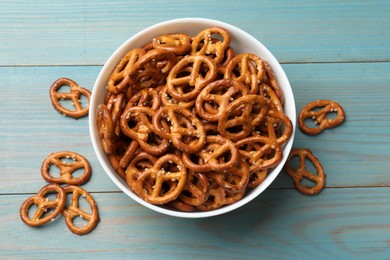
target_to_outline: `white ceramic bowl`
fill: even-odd
[[[199,18],[183,18],[163,22],[152,26],[141,31],[133,36],[121,45],[112,55],[105,64],[100,73],[95,83],[90,101],[89,122],[90,134],[93,146],[99,161],[105,171],[112,180],[121,190],[138,203],[148,208],[161,213],[177,217],[190,218],[198,218],[214,216],[229,212],[242,206],[254,199],[266,189],[271,184],[281,171],[293,144],[296,124],[296,111],[294,98],[291,87],[283,69],[269,50],[253,37],[247,33],[229,24],[214,20]],[[231,33],[231,46],[239,53],[249,52],[257,55],[268,62],[274,70],[277,80],[285,94],[285,112],[289,117],[293,123],[294,130],[291,137],[284,147],[283,159],[279,165],[271,171],[262,184],[250,191],[239,201],[231,205],[228,205],[216,210],[205,212],[182,212],[160,206],[153,205],[144,201],[134,193],[128,186],[124,180],[119,177],[112,167],[108,158],[102,148],[98,134],[96,122],[96,109],[99,104],[103,103],[107,82],[110,75],[116,65],[125,54],[131,49],[142,46],[150,42],[154,38],[162,34],[182,32],[192,36],[194,36],[202,30],[214,26],[223,27]]]

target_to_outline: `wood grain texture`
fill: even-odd
[[[234,212],[219,217],[204,219],[179,219],[158,214],[135,203],[122,193],[93,194],[98,204],[101,215],[101,221],[93,232],[82,237],[75,235],[68,230],[61,215],[55,221],[40,228],[31,228],[22,223],[18,215],[19,205],[29,196],[25,195],[0,196],[1,213],[0,221],[9,225],[2,225],[2,237],[7,239],[0,244],[1,255],[5,258],[14,258],[19,257],[68,259],[75,257],[101,259],[109,258],[154,259],[160,258],[179,259],[187,258],[200,259],[279,259],[283,258],[296,259],[325,259],[341,257],[345,259],[381,258],[389,254],[390,226],[388,202],[390,198],[390,188],[362,188],[358,189],[327,189],[317,197],[306,197],[293,190],[268,190],[260,197]]]
[[[2,82],[0,86],[2,90],[0,106],[0,134],[1,138],[0,163],[2,169],[0,193],[36,192],[44,183],[40,173],[40,168],[43,160],[49,153],[67,150],[77,152],[85,156],[91,163],[93,174],[91,181],[86,184],[87,189],[90,185],[95,190],[117,190],[113,184],[103,172],[94,154],[89,136],[88,117],[81,118],[77,120],[63,116],[54,109],[50,101],[49,90],[52,83],[59,77],[68,77],[73,79],[81,86],[91,90],[95,79],[101,67],[76,66],[74,67],[6,67],[0,68]]]
[[[0,259],[125,259],[386,259],[390,254],[390,166],[390,99],[390,4],[386,1],[342,1],[338,0],[316,1],[309,0],[293,1],[205,1],[160,1],[156,0],[134,1],[74,1],[24,0],[10,1],[0,0],[0,252]],[[88,128],[88,118],[74,119],[61,116],[52,106],[49,97],[49,87],[58,77],[69,77],[90,90],[102,66],[117,47],[134,34],[155,23],[180,17],[200,17],[216,19],[230,23],[250,33],[264,44],[281,63],[292,85],[298,112],[307,103],[316,99],[331,99],[340,103],[346,111],[346,122],[317,136],[308,136],[297,131],[294,147],[309,147],[321,161],[327,174],[327,187],[317,196],[303,196],[294,189],[291,180],[282,172],[270,188],[250,203],[229,214],[206,219],[180,219],[161,215],[141,206],[119,191],[102,169],[92,148]],[[81,237],[70,233],[60,215],[54,222],[39,228],[28,227],[19,219],[19,208],[22,202],[46,184],[40,174],[41,162],[50,152],[69,150],[83,154],[91,163],[93,174],[91,180],[84,186],[96,199],[100,212],[101,222],[92,233]]]
[[[335,187],[374,186],[389,186],[390,137],[389,133],[390,125],[390,105],[389,101],[390,91],[389,85],[390,79],[389,73],[390,69],[390,63],[358,63],[342,64],[302,64],[298,65],[290,64],[283,65],[291,83],[295,97],[297,114],[306,103],[319,99],[329,99],[340,103],[346,114],[346,121],[341,125],[332,129],[328,129],[318,136],[308,136],[297,130],[294,146],[311,149],[321,161],[328,175],[327,186]]]
[[[359,0],[355,1],[314,1],[310,0],[298,1],[264,1],[250,0],[243,3],[239,1],[188,1],[174,0],[169,3],[157,0],[133,1],[63,1],[54,3],[49,0],[40,0],[36,1],[0,1],[0,61],[0,65],[102,65],[115,49],[131,36],[143,29],[156,23],[171,19],[185,17],[199,17],[216,19],[230,23],[250,33],[268,47],[281,62],[313,62],[390,61],[390,24],[388,20],[390,5],[385,1],[378,0],[372,1]]]
[[[388,163],[390,159],[390,137],[388,133],[390,110],[389,98],[390,63],[354,63],[352,64],[287,64],[283,65],[293,88],[298,112],[303,105],[315,99],[331,99],[340,103],[345,108],[347,121],[337,128],[326,130],[323,134],[316,136],[308,136],[297,131],[294,147],[309,147],[322,162],[328,176],[327,187],[390,186]],[[44,183],[40,175],[41,162],[49,153],[61,150],[73,150],[84,155],[90,160],[93,170],[93,178],[87,185],[94,191],[113,191],[118,190],[107,177],[94,154],[90,141],[87,118],[75,119],[62,116],[52,108],[48,93],[51,83],[56,79],[63,76],[72,78],[82,86],[91,89],[101,66],[61,66],[59,67],[0,67],[0,86],[3,91],[0,100],[0,134],[1,138],[0,163],[2,168],[0,193],[34,192]],[[282,174],[272,186],[276,187],[291,187],[291,180]]]

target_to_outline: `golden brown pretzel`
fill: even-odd
[[[217,185],[212,185],[209,190],[209,195],[207,200],[203,203],[197,206],[197,209],[201,211],[209,211],[214,210],[220,208],[226,204],[225,198],[227,193],[224,188],[216,184]]]
[[[226,192],[225,195],[225,204],[227,205],[232,204],[242,199],[244,196],[246,192],[246,189],[243,190],[238,192]],[[233,176],[233,177],[238,178],[237,176]]]
[[[250,176],[249,165],[245,161],[241,160],[232,168],[228,170],[220,172],[215,172],[207,173],[208,176],[213,179],[222,187],[229,193],[235,193],[243,191],[246,189]]]
[[[218,128],[218,124],[215,122],[203,122],[205,128],[206,134],[207,135],[219,135]]]
[[[126,97],[126,100],[130,100],[133,95],[133,93],[137,92],[131,87],[128,87],[126,91],[124,92]]]
[[[241,97],[229,104],[229,105],[226,109],[226,113],[222,114],[218,121],[218,130],[221,135],[235,141],[239,140],[248,136],[254,127],[260,124],[264,119],[268,111],[268,104],[267,100],[263,97],[256,95],[247,95],[242,97]],[[239,127],[239,130],[234,132],[228,130],[234,127]]]
[[[111,114],[109,110],[106,105],[102,104],[101,104],[97,106],[96,120],[98,131],[99,136],[102,144],[102,147],[105,152],[105,153],[109,155],[114,153],[116,149],[116,142],[118,137],[115,132],[115,126],[112,120]]]
[[[239,150],[240,156],[249,162],[250,166],[249,168],[251,173],[261,170],[271,168],[277,165],[281,160],[283,156],[281,147],[274,139],[257,135],[259,136],[254,136],[248,137],[238,141],[236,145]]]
[[[176,64],[171,70],[167,78],[167,92],[178,101],[190,101],[196,98],[196,97],[202,89],[204,87],[215,79],[217,75],[217,67],[214,61],[209,58],[205,56],[186,56],[178,62]],[[203,78],[201,69],[206,70],[206,74]],[[183,75],[185,76],[180,76],[184,72],[190,72]]]
[[[103,101],[103,104],[107,105],[108,103],[108,102],[113,94],[113,93],[107,90],[106,90]]]
[[[131,161],[135,156],[137,152],[139,145],[139,143],[135,140],[131,140],[129,144],[127,145],[126,149],[123,154],[119,162],[120,167],[125,168],[128,166]]]
[[[179,156],[172,154],[166,154],[158,159],[155,163],[152,168],[145,170],[137,177],[136,184],[136,190],[141,198],[150,203],[155,204],[164,204],[174,200],[179,196],[186,182],[187,176],[187,170]]]
[[[121,140],[117,143],[117,149],[115,153],[108,156],[112,166],[117,174],[121,177],[121,178],[126,179],[126,175],[125,171],[127,167],[130,163],[132,159],[136,156],[138,149],[139,146],[137,141],[133,140],[129,142],[128,142]]]
[[[264,64],[261,58],[253,54],[249,53],[244,53],[235,56],[226,66],[225,74],[224,78],[230,79],[234,79],[243,83],[249,86],[250,91],[251,95],[257,93],[258,89],[258,85],[261,81],[265,73]]]
[[[108,157],[110,161],[111,165],[116,173],[123,179],[127,178],[126,177],[125,170],[120,165],[121,155],[119,154],[110,154],[112,155],[108,155]]]
[[[161,155],[166,152],[169,146],[169,140],[162,138],[158,138],[155,134],[157,131],[152,124],[152,119],[156,112],[152,109],[148,107],[143,107],[139,106],[131,107],[130,106],[126,108],[121,117],[120,123],[122,131],[125,135],[131,138],[136,140],[141,148],[147,152],[153,155],[157,156]],[[130,128],[130,126],[134,121],[134,126]],[[162,129],[164,130],[167,128],[163,126]],[[153,141],[150,137],[154,137]]]
[[[191,55],[214,55],[213,59],[216,64],[220,64],[222,61],[224,56],[225,50],[229,47],[231,39],[230,33],[226,29],[218,27],[213,27],[205,29],[197,34],[194,38],[191,44]],[[222,40],[215,40],[218,38],[212,38],[213,34],[219,36],[223,38]]]
[[[345,119],[345,113],[341,105],[334,101],[328,100],[316,100],[305,105],[299,114],[298,120],[298,124],[301,130],[305,133],[311,135],[315,135],[320,133],[329,128],[335,127],[343,123]],[[313,119],[317,127],[308,127],[305,121],[307,119]],[[332,119],[327,118],[327,114],[333,112],[337,113],[337,118]],[[321,110],[315,110],[319,108]]]
[[[59,78],[51,85],[50,90],[50,96],[53,107],[60,113],[64,115],[72,117],[76,119],[88,115],[89,109],[89,103],[91,92],[87,89],[81,87],[74,81],[70,79],[66,78]],[[60,102],[60,100],[71,100],[73,107],[74,105],[74,110],[69,109],[64,107]],[[70,92],[57,92],[63,85],[68,85],[70,88]],[[85,96],[88,100],[88,102],[84,108],[79,100],[81,96]]]
[[[125,102],[125,95],[124,93],[121,93],[117,94],[111,94],[108,100],[107,101],[107,107],[110,111],[113,125],[115,130],[115,133],[118,137],[120,134],[120,125],[119,123],[120,117],[123,111]]]
[[[283,112],[283,104],[276,92],[268,85],[263,83],[261,83],[259,87],[259,89],[260,95],[268,98],[272,101],[271,102],[277,111]]]
[[[190,101],[181,101],[177,100],[167,93],[167,88],[165,85],[161,90],[160,94],[161,102],[163,106],[177,105],[188,109],[193,107],[195,103],[195,99],[194,99]]]
[[[153,131],[153,125],[150,123],[155,113],[155,111],[148,107],[134,106],[135,107],[128,106],[124,111],[121,116],[120,123],[123,134],[133,139],[146,141],[150,132]]]
[[[324,188],[326,180],[326,175],[324,170],[320,162],[316,156],[308,149],[294,148],[291,152],[287,160],[285,167],[287,174],[291,176],[294,182],[294,187],[302,193],[308,195],[313,195],[317,194]],[[309,160],[315,168],[317,173],[312,173],[307,170],[305,160]],[[295,169],[292,168],[291,163],[292,158],[298,156],[299,158],[299,166]],[[315,183],[315,186],[307,186],[302,183],[303,179],[307,179]]]
[[[196,207],[201,211],[208,211],[217,209],[225,205],[234,203],[241,199],[244,195],[245,194],[245,190],[239,192],[233,193],[228,192],[221,186],[217,184],[213,184],[210,188],[210,194],[207,200],[202,204]]]
[[[277,81],[274,73],[271,66],[270,65],[267,61],[263,60],[265,71],[266,81],[268,84],[277,95],[279,99],[282,106],[283,106],[285,102],[285,98],[283,92],[280,87]]]
[[[160,108],[155,114],[153,118],[153,125],[156,133],[163,138],[171,141],[174,146],[182,151],[193,153],[200,151],[203,147],[206,141],[206,135],[203,124],[197,117],[188,110],[182,107],[175,105]],[[194,140],[190,144],[186,143],[186,138],[190,138]],[[188,127],[187,121],[191,123],[191,127]],[[167,130],[166,125],[170,126]]]
[[[176,34],[167,34],[159,36],[153,39],[152,43],[154,49],[161,49],[169,51],[177,55],[179,55],[187,53],[191,48],[191,37],[183,33],[178,33]]]
[[[257,171],[251,173],[250,176],[247,188],[249,189],[253,189],[260,185],[265,179],[267,177],[268,173],[268,169],[265,169]]]
[[[170,202],[167,205],[170,207],[183,212],[191,212],[196,211],[196,207],[185,203],[178,199],[175,200]]]
[[[115,93],[125,92],[130,84],[130,73],[132,68],[139,58],[145,54],[145,50],[141,48],[135,48],[128,52],[120,61],[116,66],[114,70],[111,74],[109,78],[107,87],[110,92]]]
[[[21,206],[20,211],[20,216],[23,222],[28,225],[35,227],[40,226],[50,221],[52,221],[63,211],[65,204],[66,200],[66,196],[65,192],[61,186],[57,184],[48,184],[42,188],[37,194],[32,196],[25,201]],[[36,205],[37,209],[31,218],[29,215],[29,210],[32,205]],[[51,193],[56,193],[56,200],[51,200],[46,196]],[[49,211],[55,209],[51,212]]]
[[[141,106],[148,107],[154,110],[156,110],[160,107],[161,103],[160,99],[159,94],[156,89],[152,88],[146,88],[139,91],[133,95],[126,105],[126,108],[134,106]]]
[[[269,108],[266,119],[267,126],[266,124],[268,137],[275,139],[276,139],[277,143],[281,145],[287,141],[288,141],[292,134],[293,130],[293,126],[292,122],[288,116],[281,111],[277,111],[273,106],[270,110]],[[279,130],[281,131],[276,131]]]
[[[209,84],[201,91],[196,99],[195,106],[197,112],[199,116],[206,120],[210,122],[217,122],[224,112],[226,114],[226,109],[230,102],[239,97],[246,95],[248,92],[246,88],[239,82],[234,80],[225,79],[221,79],[213,82]],[[206,102],[208,104],[215,104],[217,108],[209,109],[205,106]]]
[[[238,151],[233,142],[226,138],[219,136],[206,136],[206,143],[202,150],[195,154],[191,155],[199,160],[196,162],[191,161],[191,156],[188,152],[183,152],[182,157],[184,164],[190,169],[196,172],[223,171],[228,170],[232,168],[238,163],[239,157]],[[188,144],[191,146],[192,143]]]
[[[153,167],[157,160],[157,158],[145,152],[139,152],[141,153],[137,154],[128,166],[126,170],[126,178],[125,176],[126,181],[130,188],[138,194],[139,194],[139,191],[137,190],[137,186],[136,182],[138,177],[142,174],[143,171],[151,169]]]
[[[95,201],[91,195],[86,191],[80,187],[76,186],[65,186],[64,189],[65,193],[72,193],[70,205],[65,207],[63,213],[67,227],[74,233],[79,235],[83,235],[88,233],[92,231],[96,226],[99,221],[99,215],[97,205]],[[80,197],[84,197],[90,206],[90,213],[85,211],[80,208],[79,203]],[[74,222],[75,217],[79,217],[89,222],[83,226],[77,226]]]
[[[219,64],[218,68],[221,69],[222,74],[226,73],[225,72],[226,66],[236,55],[236,52],[234,48],[230,47],[228,48],[227,48],[225,52],[224,58],[221,63],[222,64]]]
[[[153,49],[154,49],[153,44],[153,42],[150,42],[146,44],[141,47],[145,52],[147,52]]]
[[[171,52],[166,50],[158,49],[152,49],[139,58],[137,62],[132,66],[129,73],[132,85],[138,90],[145,88],[154,88],[161,84],[165,77],[174,65],[175,65],[176,61],[175,55]]]
[[[192,171],[189,171],[188,174],[187,180],[182,192],[181,193],[178,198],[179,200],[187,205],[193,206],[197,206],[205,202],[207,199],[209,195],[209,185],[207,177],[204,174],[200,173],[196,173]]]
[[[42,176],[47,182],[52,183],[57,183],[62,184],[64,183],[72,185],[82,185],[86,183],[90,179],[91,173],[91,168],[89,163],[87,159],[81,155],[77,153],[69,151],[62,151],[60,152],[52,153],[48,155],[45,159],[42,164],[41,171]],[[59,170],[60,177],[53,177],[50,173],[50,166],[52,165],[56,166]],[[83,169],[83,173],[78,177],[73,177],[73,173],[79,169]],[[70,163],[60,159],[72,159]]]

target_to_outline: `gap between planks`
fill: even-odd
[[[279,61],[280,64],[287,64],[285,65],[292,64],[339,64],[370,63],[389,63],[390,61],[390,60],[347,60],[343,61],[292,61]],[[95,64],[28,64],[6,65],[0,65],[0,69],[2,67],[73,67],[82,66],[89,67],[104,66],[104,63],[97,63]]]
[[[323,188],[325,189],[353,189],[357,188],[362,189],[362,188],[366,189],[385,188],[390,188],[390,185],[385,185],[381,186],[331,186]],[[0,196],[11,196],[28,195],[32,195],[37,193],[27,192],[21,192],[19,193],[0,193]],[[88,193],[93,194],[117,194],[124,193],[121,191],[91,191]],[[281,187],[270,187],[269,190],[295,190],[295,188]]]

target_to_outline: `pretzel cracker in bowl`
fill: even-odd
[[[104,134],[96,135],[96,131],[90,131],[94,147],[103,166],[117,185],[136,201],[150,208],[169,215],[185,217],[200,217],[220,214],[243,205],[258,195],[276,178],[284,163],[291,146],[295,128],[295,105],[290,89],[279,85],[278,77],[290,87],[283,73],[273,71],[274,59],[271,54],[269,62],[255,51],[241,51],[241,44],[237,44],[237,28],[219,22],[216,26],[206,26],[208,19],[198,19],[202,24],[198,31],[190,33],[184,29],[161,34],[154,27],[150,38],[142,37],[143,41],[135,41],[118,55],[115,62],[110,60],[110,68],[104,68],[104,77],[97,80],[100,91],[105,87],[104,98],[99,93],[99,102],[93,99],[98,110],[91,112],[98,117],[89,119],[92,130],[104,129]],[[111,116],[101,117],[98,111],[109,111]],[[121,109],[113,105],[114,100],[121,100]],[[162,160],[162,158],[174,158],[174,160]]]

